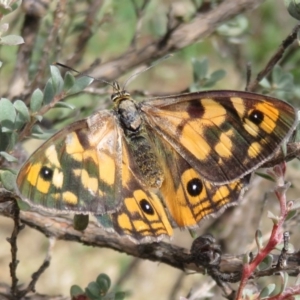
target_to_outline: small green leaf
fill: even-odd
[[[20,115],[21,117],[22,115],[22,119],[27,122],[30,121],[30,117],[28,109],[24,102],[20,100],[16,100],[13,104],[16,110]]]
[[[0,179],[2,183],[4,188],[8,190],[13,191],[15,187],[16,176],[11,172],[7,170],[0,172]]]
[[[75,78],[70,72],[66,72],[64,79],[64,83],[63,90],[67,92],[72,88],[75,83],[76,79]]]
[[[290,210],[285,220],[286,221],[287,221],[291,219],[297,215],[298,211],[293,208],[291,211]]]
[[[108,275],[102,273],[97,277],[96,281],[99,286],[101,295],[105,295],[108,291],[111,285],[111,281]]]
[[[32,129],[32,133],[38,133],[39,134],[44,133],[44,132],[39,125],[35,124]]]
[[[77,79],[76,80],[73,86],[68,92],[67,94],[70,95],[75,94],[82,91],[94,81],[94,79],[90,77],[85,76]]]
[[[275,182],[274,178],[271,176],[267,174],[260,172],[255,172],[255,174],[261,177],[270,181]]]
[[[71,110],[75,109],[75,106],[71,104],[64,102],[57,102],[54,107],[61,107],[71,109]]]
[[[88,225],[89,221],[89,215],[87,214],[75,214],[73,218],[73,226],[75,230],[82,231],[86,229]]]
[[[124,300],[125,298],[128,294],[129,293],[123,292],[116,292],[115,295],[114,300]]]
[[[293,206],[291,210],[299,210],[300,208],[300,199],[298,198],[294,200],[293,201]]]
[[[0,14],[5,15],[11,13],[11,11],[12,11],[10,7],[6,5],[2,5],[4,4],[0,2]]]
[[[17,201],[19,208],[23,211],[27,211],[31,210],[31,208],[29,204],[21,199],[17,199]]]
[[[30,102],[30,107],[31,111],[35,112],[39,111],[42,106],[43,101],[43,97],[44,97],[43,93],[40,89],[36,89],[33,93]]]
[[[43,116],[39,115],[35,115],[34,117],[37,121],[41,122],[43,118]]]
[[[280,289],[278,294],[280,295],[283,291],[284,292],[287,286],[288,282],[289,276],[287,272],[279,272],[280,277],[281,281]]]
[[[17,9],[19,6],[20,8],[20,6],[22,2],[22,0],[18,0],[14,1],[10,1],[10,4],[9,4],[12,10],[13,11]]]
[[[2,124],[3,121],[8,121],[12,123],[14,123],[16,118],[16,111],[11,101],[5,98],[1,98],[0,101],[0,123]]]
[[[298,20],[300,20],[300,5],[299,1],[298,3],[294,0],[284,0],[285,5],[290,15],[294,18]]]
[[[102,227],[107,229],[109,228],[113,228],[113,223],[111,218],[109,214],[104,214],[102,215],[97,215],[96,218],[99,223]]]
[[[272,266],[273,260],[273,256],[270,254],[268,254],[259,265],[258,268],[260,271],[268,269]]]
[[[53,134],[52,132],[44,132],[37,124],[35,125],[34,126],[32,130],[32,137],[39,139],[46,139],[50,138]]]
[[[273,83],[277,85],[278,84],[283,73],[282,69],[279,65],[275,65],[272,72],[272,79]]]
[[[9,133],[13,132],[14,128],[14,124],[10,121],[6,120],[4,121],[2,121],[1,131],[4,133]]]
[[[93,298],[101,296],[99,286],[96,282],[90,282],[85,290],[86,294],[88,297],[93,299]]]
[[[250,263],[250,257],[249,253],[245,253],[243,256],[243,264],[247,264]]]
[[[34,132],[31,136],[36,139],[45,140],[49,139],[52,135],[50,135],[46,133],[41,134],[35,133]]]
[[[63,88],[64,82],[59,70],[56,66],[52,65],[50,67],[51,75],[52,79],[53,87],[55,94],[57,94],[61,92]]]
[[[264,77],[259,83],[259,85],[268,90],[272,89],[271,88],[271,85],[267,78]]]
[[[15,157],[11,155],[6,152],[2,151],[0,151],[0,156],[4,157],[6,161],[11,162],[16,162],[18,161]]]
[[[283,73],[277,85],[277,88],[281,90],[284,90],[289,91],[294,88],[294,79],[292,74],[290,73],[285,73],[284,75]]]
[[[263,248],[262,236],[262,232],[258,229],[257,229],[255,234],[255,238],[258,249],[259,250]]]
[[[50,104],[53,99],[55,95],[55,93],[52,81],[53,80],[49,79],[46,84],[44,91],[44,95],[43,102],[45,104]]]
[[[14,149],[14,147],[18,141],[18,137],[19,137],[18,133],[15,131],[11,132],[11,133],[9,137],[9,144],[6,150],[7,151],[12,151],[10,150]]]
[[[1,0],[0,3],[0,14],[1,14],[5,15],[10,13],[20,6],[20,5],[22,1],[20,0],[13,1]]]
[[[6,133],[5,134],[2,130],[0,126],[0,150],[7,151],[10,143],[10,138],[11,134]]]
[[[270,211],[267,212],[267,217],[271,219],[275,225],[277,225],[279,221],[280,217],[276,216]]]
[[[226,75],[226,71],[222,69],[218,70],[217,70],[213,72],[210,76],[209,80],[207,81],[206,86],[209,82],[209,84],[213,85],[218,81],[219,81],[225,77]]]
[[[271,294],[275,289],[276,285],[273,283],[270,284],[264,288],[263,289],[260,293],[259,298],[260,299],[270,296]]]
[[[72,285],[70,289],[70,293],[71,297],[82,295],[84,294],[84,292],[80,286],[76,285]]]
[[[14,123],[14,128],[15,130],[19,130],[24,126],[26,122],[23,117],[19,114],[18,114],[16,118],[15,125]]]
[[[193,239],[197,238],[198,234],[197,233],[195,230],[196,229],[188,228],[189,233],[190,235]]]
[[[244,16],[242,15],[238,15],[236,16],[225,23],[218,27],[217,32],[221,35],[229,37],[237,37],[241,35],[246,32],[247,28],[249,27],[248,23],[248,19]]]
[[[17,45],[22,44],[24,43],[24,39],[20,36],[16,35],[6,35],[8,36],[0,37],[0,44],[5,45]]]
[[[193,70],[194,78],[194,82],[196,82],[202,80],[206,78],[208,73],[208,62],[207,58],[203,58],[202,60],[192,59]]]

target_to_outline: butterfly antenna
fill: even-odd
[[[56,62],[52,65],[55,65],[65,68],[74,72],[80,75],[85,76],[86,76],[95,80],[95,81],[99,81],[108,85],[114,88],[114,85],[111,83],[103,79],[98,79],[85,73],[82,73],[73,68],[58,62]]]
[[[172,55],[173,57],[173,54],[169,54],[159,59],[153,63],[148,67],[140,71],[133,74],[125,81],[124,85],[123,90],[126,90],[127,85],[129,85],[129,84],[134,78],[143,73],[147,71],[155,66],[161,62],[171,57]]]

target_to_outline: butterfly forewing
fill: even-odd
[[[103,213],[116,210],[122,201],[122,189],[121,166],[122,157],[121,142],[121,133],[113,115],[107,111],[101,111],[91,116],[87,119],[76,122],[57,133],[39,148],[22,167],[17,178],[17,183],[20,193],[26,201],[33,205],[55,210],[88,213]]]
[[[154,132],[164,139],[207,181],[218,184],[223,184],[233,181],[246,175],[261,165],[272,156],[286,138],[290,136],[296,125],[297,121],[296,112],[294,108],[285,102],[269,97],[247,92],[223,91],[211,91],[194,93],[146,101],[141,104],[141,109],[145,114],[145,120],[151,128],[156,128]]]

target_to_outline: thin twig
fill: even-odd
[[[290,47],[296,39],[297,37],[297,33],[300,29],[300,24],[297,24],[293,29],[291,32],[278,48],[276,52],[271,58],[266,65],[264,69],[260,72],[258,74],[251,84],[249,84],[246,88],[247,91],[255,91],[260,81],[269,74],[274,67],[279,61],[282,58],[288,47]]]
[[[130,49],[117,58],[103,64],[96,69],[92,74],[95,78],[104,78],[109,81],[116,79],[129,70],[142,64],[148,64],[154,60],[163,57],[171,52],[173,53],[190,45],[201,39],[205,38],[211,34],[222,24],[237,15],[247,10],[251,10],[264,1],[262,0],[229,0],[224,1],[213,9],[204,14],[197,15],[189,22],[183,23],[171,33],[166,33],[162,38],[150,41],[148,44],[139,49]]]
[[[49,0],[44,0],[42,1],[23,1],[22,6],[24,12],[25,10],[25,15],[24,20],[21,31],[21,35],[25,42],[20,45],[16,59],[14,73],[8,85],[7,96],[10,99],[23,94],[29,84],[29,73],[28,71],[31,60],[32,54],[36,41],[42,18],[44,17],[48,10]]]
[[[14,225],[13,231],[10,238],[7,239],[11,246],[11,252],[12,260],[9,265],[11,278],[12,278],[11,291],[12,296],[16,298],[17,298],[18,294],[18,286],[17,267],[19,262],[17,258],[18,247],[17,246],[17,238],[19,233],[23,228],[23,227],[20,223],[20,211],[16,201],[13,201],[12,204],[13,208],[12,209]]]
[[[97,15],[102,7],[104,1],[102,0],[94,0],[89,4],[85,19],[82,23],[84,27],[77,38],[77,40],[75,44],[75,48],[71,57],[66,61],[66,65],[74,66],[79,62],[81,61],[83,56],[85,52],[86,47],[91,37],[93,36],[94,32],[93,28],[95,27],[95,23],[97,19]],[[101,24],[103,24],[110,20],[107,16],[103,16]],[[97,26],[99,27],[99,23]]]
[[[54,40],[57,38],[58,32],[61,27],[64,20],[66,5],[67,0],[60,0],[62,1],[58,1],[54,16],[53,26],[47,39],[45,43],[44,48],[43,54],[40,62],[38,70],[32,83],[28,95],[31,95],[34,90],[39,86],[44,78],[45,72],[47,70],[47,66],[49,63],[49,49],[51,49],[52,48],[54,44]]]
[[[103,247],[112,249],[136,257],[143,259],[148,259],[154,261],[162,262],[180,270],[188,270],[195,271],[200,273],[204,273],[204,268],[190,261],[189,250],[164,242],[138,245],[125,238],[112,233],[103,231],[94,221],[90,221],[89,225],[86,230],[82,232],[78,231],[73,228],[73,220],[65,216],[58,216],[57,213],[53,214],[47,213],[42,214],[37,212],[21,211],[20,218],[23,223],[41,232],[46,236],[50,237],[54,237],[59,240],[74,241],[95,247]],[[223,279],[227,278],[231,281],[232,277],[230,274],[238,273],[242,270],[243,262],[243,255],[222,255],[220,259],[220,274],[224,274]],[[300,264],[300,258],[299,253],[288,253],[286,266],[295,277],[298,273]],[[12,218],[14,217],[12,210],[0,210],[0,214]],[[277,263],[279,255],[273,254],[273,264]],[[2,198],[0,192],[0,203],[6,200]],[[11,199],[14,195],[12,192],[8,199]]]
[[[144,14],[147,6],[150,2],[151,1],[145,0],[144,0],[140,7],[136,2],[136,0],[131,0],[132,5],[133,5],[137,20],[136,23],[135,32],[133,37],[131,41],[131,46],[132,48],[136,48],[137,45],[136,44],[139,37],[140,37],[142,24]]]
[[[36,272],[32,274],[32,279],[26,288],[20,291],[18,295],[20,299],[24,297],[30,292],[35,292],[35,286],[37,282],[40,277],[44,272],[50,265],[51,257],[51,253],[54,246],[55,240],[56,239],[50,238],[49,241],[49,243],[47,251],[46,256],[42,264]]]

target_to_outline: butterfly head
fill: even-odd
[[[121,88],[118,82],[114,81],[112,86],[114,91],[112,95],[111,96],[112,102],[116,104],[117,106],[121,101],[125,100],[130,99],[130,94],[123,88]]]

